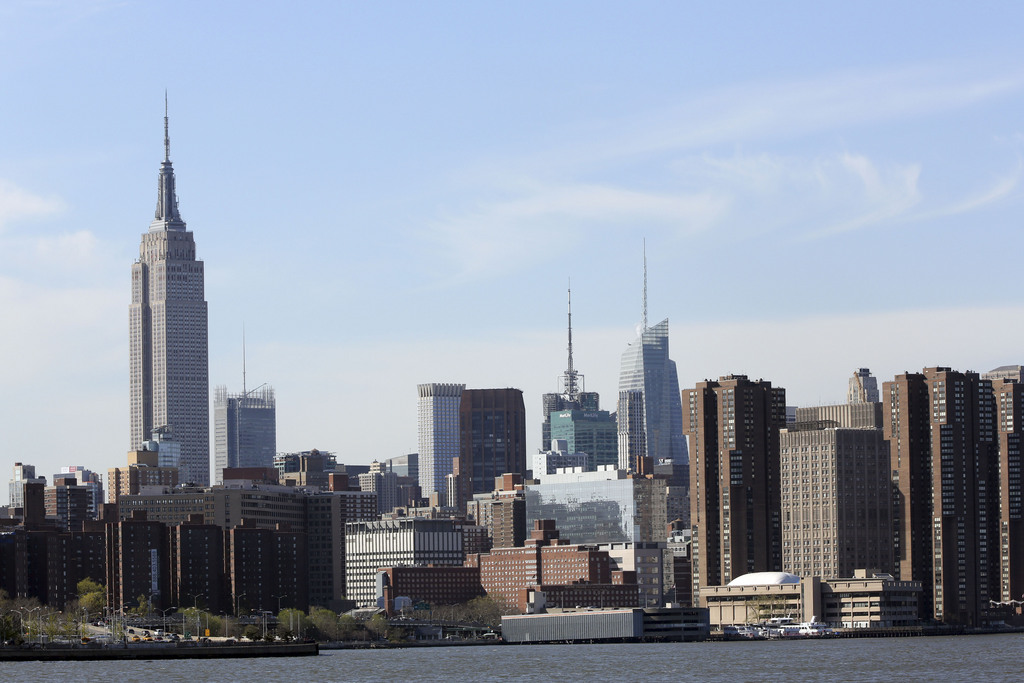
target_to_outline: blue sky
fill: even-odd
[[[165,87],[170,95],[171,145],[181,209],[206,264],[211,384],[241,385],[241,330],[246,327],[249,386],[267,381],[277,389],[279,450],[327,449],[356,464],[416,450],[415,384],[436,380],[525,390],[532,448],[539,443],[540,394],[554,389],[565,364],[565,288],[572,278],[576,365],[613,410],[619,360],[640,316],[643,239],[647,241],[650,319],[669,317],[681,387],[729,373],[744,373],[786,387],[793,406],[841,401],[852,370],[867,365],[879,379],[937,364],[981,371],[1021,361],[1022,312],[1020,276],[1024,86],[1024,7],[1016,3],[744,3],[152,2],[9,0],[0,8],[0,463],[34,462],[46,476],[73,462],[102,471],[123,462],[127,447],[127,315],[130,267],[155,206]]]

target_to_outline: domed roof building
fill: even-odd
[[[742,575],[734,579],[727,584],[729,586],[759,586],[774,585],[799,584],[801,580],[797,575],[785,572],[780,572],[770,571],[768,572],[755,572]]]

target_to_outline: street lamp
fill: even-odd
[[[281,606],[281,600],[285,597],[290,596],[287,593],[279,596],[271,596],[272,598],[276,598],[278,602],[278,611],[276,615],[277,623],[278,635],[280,635],[280,617],[282,609]],[[290,613],[290,622],[291,620],[291,611]]]
[[[41,643],[41,611],[37,618],[37,637],[39,642]],[[41,606],[27,610],[29,615],[38,610],[42,610]],[[29,618],[29,624],[31,619],[31,615]]]
[[[163,618],[163,629],[166,634],[167,631],[167,617],[169,612],[179,609],[173,606],[165,609],[160,610],[162,614]]]
[[[236,596],[235,601],[235,613],[236,617],[240,616],[240,604],[241,598],[245,597],[248,595],[243,593]]]

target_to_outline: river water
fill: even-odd
[[[390,650],[329,650],[317,657],[273,659],[117,662],[55,662],[0,663],[0,682],[62,681],[68,683],[138,681],[158,683],[214,681],[229,682],[242,681],[303,683],[325,681],[560,681],[780,681],[799,683],[810,681],[983,681],[1024,681],[1024,634],[808,641],[776,641],[590,645],[445,647]]]

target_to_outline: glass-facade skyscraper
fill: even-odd
[[[154,428],[168,426],[181,446],[181,482],[208,486],[210,479],[209,429],[208,334],[207,304],[204,297],[204,263],[196,258],[196,241],[179,214],[173,169],[169,154],[168,120],[165,114],[165,156],[158,176],[158,199],[154,219],[141,240],[139,258],[132,266],[129,343],[130,349],[130,449],[135,450],[150,438]]]
[[[214,447],[215,479],[218,484],[223,482],[222,474],[224,467],[273,467],[276,453],[276,403],[273,388],[267,387],[239,394],[228,394],[224,386],[216,388],[214,400]]]
[[[618,464],[617,446],[617,425],[615,416],[606,411],[598,410],[578,410],[574,409],[551,413],[550,418],[551,440],[567,440],[567,452],[572,453],[585,453],[591,457],[591,463],[595,466]]]
[[[607,466],[595,472],[557,474],[546,476],[543,483],[525,486],[527,528],[531,528],[537,520],[554,519],[561,538],[577,544],[632,542],[655,542],[664,540],[667,514],[667,496],[664,482],[657,479],[627,477],[624,471]]]
[[[651,457],[656,464],[659,460],[671,459],[677,462],[686,462],[687,452],[682,430],[682,410],[676,365],[669,357],[669,323],[666,319],[651,327],[642,324],[639,334],[622,355],[619,382],[620,403],[617,411],[619,430],[619,467],[636,472],[639,457]]]

